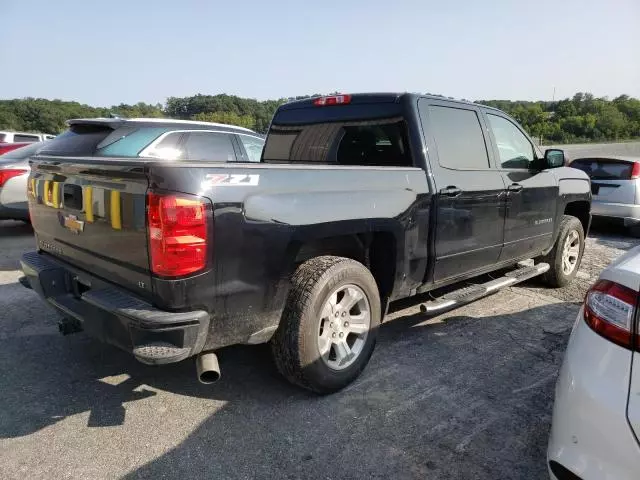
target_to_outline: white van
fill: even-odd
[[[24,142],[29,143],[38,142],[46,140],[52,139],[56,136],[50,134],[30,133],[20,132],[0,131],[0,143],[20,143]]]

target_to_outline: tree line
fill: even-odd
[[[134,105],[122,104],[106,108],[89,106],[75,102],[34,98],[0,100],[0,130],[10,130],[58,134],[66,128],[65,120],[72,118],[119,116],[131,118],[140,117],[162,117],[208,121],[242,126],[263,133],[268,129],[271,118],[278,106],[288,101],[307,97],[261,101],[223,94],[215,95],[198,95],[188,97],[169,97],[165,105],[140,103]],[[610,141],[640,138],[640,100],[624,94],[613,99],[595,97],[589,93],[576,93],[573,97],[557,101],[478,100],[483,104],[501,109],[519,121],[529,134],[543,142],[558,143]]]

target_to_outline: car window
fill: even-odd
[[[184,147],[180,143],[181,138],[184,134],[181,132],[172,132],[163,137],[159,142],[143,150],[140,154],[141,157],[161,158],[173,160],[185,158]]]
[[[9,138],[9,135],[7,134],[0,133],[0,143],[3,142],[7,142]]]
[[[247,135],[241,135],[238,135],[247,153],[250,162],[258,162],[260,161],[265,141],[259,138]]]
[[[26,142],[36,142],[40,141],[40,138],[36,135],[35,135],[14,134],[14,141],[15,143]]]
[[[236,159],[230,134],[207,132],[191,132],[186,140],[185,147],[186,158],[189,160],[223,162],[234,162]]]
[[[611,159],[585,158],[587,159],[577,159],[571,162],[570,166],[584,171],[591,179],[602,180],[627,180],[632,178],[634,162]]]
[[[481,125],[477,113],[472,110],[432,105],[428,107],[429,117],[429,127],[434,137],[440,165],[445,168],[454,169],[468,169],[477,170],[490,168],[489,159]]]
[[[97,146],[109,135],[113,132],[112,128],[106,125],[78,124],[71,125],[69,129],[48,142],[38,154],[62,156],[90,156],[94,154]]]
[[[264,155],[265,161],[295,163],[330,164],[368,166],[412,166],[412,162],[407,138],[405,121],[400,118],[389,119],[320,123],[294,126],[272,125],[268,136]]]
[[[509,169],[525,169],[529,167],[530,162],[535,159],[534,149],[532,145],[525,135],[510,121],[502,117],[491,114],[487,114],[490,126],[497,144],[501,167]]]

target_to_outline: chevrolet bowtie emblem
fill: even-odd
[[[76,215],[68,215],[61,218],[62,222],[61,222],[63,226],[71,231],[76,234],[78,234],[83,231],[84,227],[84,222],[77,219]]]

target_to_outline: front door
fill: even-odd
[[[429,158],[436,186],[435,262],[432,281],[438,282],[465,275],[494,264],[498,261],[503,241],[505,190],[504,181],[498,170],[492,167],[479,109],[471,105],[461,105],[422,98],[418,103],[424,132],[429,149]]]
[[[539,253],[552,244],[559,189],[556,177],[550,171],[530,170],[532,163],[536,157],[535,149],[528,138],[515,123],[505,116],[487,112],[486,119],[492,135],[497,166],[502,174],[507,190],[504,235],[504,246],[500,257],[500,261],[522,258]]]

